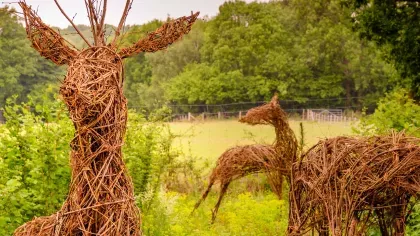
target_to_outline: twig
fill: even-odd
[[[89,47],[93,47],[92,46],[79,30],[74,23],[68,16],[64,11],[60,5],[57,0],[54,0],[54,1],[61,12],[63,14],[73,27],[87,44]]]
[[[125,23],[128,13],[131,8],[131,7],[133,0],[127,0],[125,6],[122,17],[121,18],[118,26],[116,30],[115,31],[115,35],[112,43],[110,44],[113,46],[115,46],[115,43],[120,34],[121,30]]]

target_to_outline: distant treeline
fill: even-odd
[[[335,106],[356,108],[371,107],[387,92],[397,86],[408,87],[410,80],[401,79],[394,66],[385,61],[386,50],[379,48],[372,42],[361,39],[353,29],[352,10],[343,5],[341,0],[290,0],[288,1],[272,1],[265,3],[246,3],[242,1],[229,1],[220,6],[220,13],[216,16],[198,21],[188,35],[165,51],[154,53],[144,53],[126,61],[125,67],[126,71],[125,93],[132,108],[141,108],[150,111],[160,107],[165,104],[175,105],[182,104],[219,104],[262,101],[267,100],[276,92],[282,100],[292,100],[303,105],[312,100],[326,101],[330,98],[345,98],[335,101]],[[51,99],[57,92],[59,81],[63,79],[64,69],[55,66],[43,59],[31,48],[23,27],[18,21],[17,17],[10,8],[0,8],[0,106],[4,105],[7,97],[18,93],[20,101],[26,101],[29,94],[32,100]],[[155,20],[144,25],[128,27],[127,33],[120,40],[121,47],[134,42],[165,23]],[[82,41],[74,36],[72,27],[58,30],[73,44],[80,48],[85,46]],[[90,34],[88,26],[79,26],[85,35]],[[112,26],[107,26],[109,37],[112,37]]]
[[[126,62],[126,76],[127,80],[125,90],[131,107],[142,107],[153,109],[167,103],[172,105],[183,104],[220,104],[269,100],[276,91],[282,100],[293,100],[303,105],[307,102],[316,99],[326,99],[324,104],[319,105],[331,106],[328,102],[328,98],[347,97],[334,102],[333,106],[358,108],[371,107],[388,91],[401,84],[401,80],[394,67],[383,59],[383,50],[378,49],[374,43],[360,39],[359,35],[353,30],[352,11],[341,4],[342,0],[318,0],[312,1],[293,0],[289,1],[271,1],[267,3],[246,3],[242,1],[232,1],[224,3],[220,8],[220,12],[216,17],[197,22],[188,36],[165,51],[152,54],[142,54]],[[132,27],[124,43],[131,43],[159,26],[163,22],[154,21],[144,25]]]

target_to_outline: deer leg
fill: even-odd
[[[230,181],[223,183],[221,183],[221,190],[218,201],[215,206],[213,210],[212,211],[212,219],[211,224],[213,224],[215,220],[219,207],[224,196],[230,183]]]
[[[207,188],[202,195],[202,196],[195,205],[193,211],[190,213],[193,214],[194,212],[207,197],[215,181],[214,178],[212,178],[209,183],[208,187]]]
[[[359,225],[360,220],[356,212],[354,212],[352,218],[348,232],[348,235],[351,236],[360,235],[357,229],[358,223]]]
[[[388,228],[389,226],[386,221],[385,213],[384,209],[377,209],[376,208],[375,213],[378,219],[378,223],[380,231],[382,236],[390,236],[389,231],[388,233]]]
[[[391,213],[393,217],[392,222],[393,231],[392,235],[399,236],[404,236],[405,234],[406,219],[407,213],[407,207],[409,200],[410,197],[404,198],[402,197],[397,203],[396,205],[392,207],[391,211],[393,212]]]
[[[321,236],[329,236],[329,229],[327,225],[327,222],[323,220],[323,221],[320,222],[318,231],[318,235]]]

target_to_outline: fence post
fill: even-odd
[[[306,119],[305,118],[305,109],[303,109],[302,114],[302,120]]]
[[[242,111],[239,111],[239,119],[243,118],[242,117]]]
[[[3,115],[3,111],[1,109],[0,112],[0,124],[5,123],[5,120]]]
[[[191,114],[192,113],[188,112],[188,121],[191,121]]]
[[[218,112],[218,119],[221,119],[221,112]]]

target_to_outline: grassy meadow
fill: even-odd
[[[188,122],[175,122],[167,124],[176,138],[172,140],[172,148],[181,154],[174,155],[181,160],[182,168],[177,167],[179,179],[164,179],[162,185],[137,195],[142,213],[142,228],[145,235],[161,236],[174,235],[285,235],[288,219],[287,184],[283,192],[283,197],[280,201],[272,192],[263,173],[247,176],[233,182],[223,200],[215,224],[210,224],[212,215],[211,211],[217,201],[219,190],[217,183],[213,188],[208,197],[195,212],[191,214],[193,208],[207,184],[208,177],[218,158],[226,149],[238,145],[261,143],[271,144],[274,140],[274,129],[269,126],[250,126],[232,120],[186,123]],[[14,163],[19,163],[21,155],[40,166],[56,171],[60,178],[51,179],[49,183],[33,187],[20,189],[20,180],[13,182],[9,181],[3,193],[9,197],[0,200],[0,235],[10,235],[16,227],[24,222],[22,216],[30,209],[42,209],[33,214],[37,216],[49,215],[58,209],[67,191],[69,177],[68,156],[68,143],[74,133],[68,119],[59,120],[56,126],[44,126],[40,123],[33,123],[30,113],[21,118],[20,132],[11,132],[6,125],[0,125],[0,156],[13,157]],[[140,123],[135,116],[130,119],[131,125],[126,140],[125,151],[126,163],[136,185],[141,187],[147,173],[157,176],[155,162],[146,168],[144,160],[165,160],[165,132],[163,126]],[[304,122],[304,127],[306,147],[313,145],[319,140],[326,137],[351,134],[351,123],[326,123]],[[34,192],[34,196],[44,196],[36,191],[60,192],[53,200],[54,207],[46,207],[38,202],[28,201],[28,189]],[[14,170],[0,162],[0,168],[8,179]],[[291,121],[291,125],[295,132],[299,134],[299,121]],[[192,165],[193,172],[183,172],[184,165]],[[40,171],[35,179],[44,179],[44,174]],[[26,149],[20,149],[16,143],[26,144]],[[46,200],[41,199],[41,203],[50,202],[48,195]],[[53,158],[57,161],[52,164],[47,161]],[[38,150],[34,153],[27,153],[26,150]],[[154,183],[152,179],[143,183]],[[7,204],[9,208],[1,208],[1,206]],[[167,174],[165,169],[162,179]],[[51,150],[52,141],[55,148]],[[9,198],[14,199],[11,204]],[[23,208],[22,203],[27,204]]]
[[[274,128],[271,126],[257,125],[259,126],[252,126],[241,123],[235,120],[229,120],[219,121],[196,122],[192,123],[188,122],[176,122],[170,123],[170,127],[173,133],[180,136],[175,141],[174,146],[181,147],[184,152],[194,156],[201,157],[210,161],[216,161],[219,156],[227,149],[234,146],[248,144],[259,143],[272,144],[275,138]],[[315,144],[320,140],[324,138],[342,135],[350,135],[352,131],[351,128],[352,123],[322,123],[303,121],[305,146],[307,148]],[[299,121],[291,121],[290,124],[296,135],[300,133]]]
[[[212,209],[217,200],[219,191],[218,186],[214,186],[208,197],[197,210],[194,214],[190,215],[196,201],[200,198],[202,190],[207,183],[207,178],[217,159],[225,150],[233,146],[238,145],[257,143],[272,143],[274,139],[274,129],[269,126],[249,126],[233,120],[213,121],[189,123],[185,122],[170,123],[170,127],[173,133],[180,136],[175,139],[174,147],[180,149],[185,153],[184,157],[197,158],[195,165],[200,165],[202,180],[198,186],[191,186],[191,190],[184,193],[167,191],[160,191],[157,203],[152,205],[153,210],[148,210],[143,219],[143,229],[145,234],[150,235],[285,235],[288,218],[288,210],[287,189],[285,189],[283,199],[279,200],[271,191],[264,174],[249,176],[236,181],[231,184],[227,194],[224,198],[214,224],[210,224]],[[304,122],[306,148],[312,145],[322,138],[351,134],[351,123],[326,123]],[[291,126],[297,134],[299,130],[299,121],[292,121]]]

